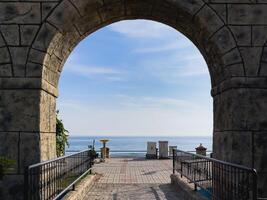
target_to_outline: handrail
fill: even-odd
[[[73,156],[77,154],[78,153],[74,153],[72,154],[63,156],[53,159],[47,161],[43,161],[39,163],[35,164],[29,166],[28,168],[32,168],[40,166],[46,164],[54,162],[60,160]],[[87,152],[89,150],[83,150],[81,151],[76,151],[79,153]]]
[[[25,174],[24,178],[25,184],[25,200],[48,200],[57,199],[61,197],[71,188],[75,189],[75,184],[88,173],[91,173],[91,169],[93,162],[92,150],[83,150],[83,151],[69,155],[60,157],[55,159],[35,164],[25,168]]]
[[[219,160],[212,158],[183,151],[173,149],[173,173],[178,172],[182,177],[186,177],[190,182],[194,184],[196,190],[200,187],[205,193],[207,195],[214,200],[223,200],[227,199],[236,200],[257,200],[257,174],[256,170],[248,167]]]

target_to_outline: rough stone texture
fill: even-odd
[[[217,158],[254,167],[258,170],[260,175],[259,184],[259,195],[267,197],[266,147],[267,129],[267,91],[267,43],[267,2],[263,0],[164,0],[157,1],[153,0],[44,0],[21,1],[17,0],[8,1],[0,0],[0,138],[7,138],[6,141],[0,140],[0,155],[7,155],[17,161],[16,168],[21,169],[25,166],[41,160],[55,157],[55,117],[54,112],[57,93],[58,80],[66,60],[73,49],[82,39],[100,28],[117,21],[127,19],[149,19],[164,23],[171,26],[186,35],[198,47],[206,61],[210,72],[212,88],[212,94],[214,98],[214,156]],[[31,137],[27,138],[29,145],[33,148],[31,152],[33,159],[28,160],[22,156],[28,153],[27,148],[18,147],[24,140],[19,139],[19,134],[32,133]],[[12,199],[14,194],[10,191],[11,196],[6,196],[2,199]],[[243,147],[248,150],[247,154],[240,152]],[[18,146],[6,145],[10,142]],[[243,139],[248,146],[244,147]],[[7,191],[11,186],[7,184]]]

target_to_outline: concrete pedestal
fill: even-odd
[[[164,159],[168,158],[168,141],[159,141],[159,157],[160,159]]]
[[[147,142],[147,151],[146,158],[149,159],[157,159],[157,155],[156,142]]]

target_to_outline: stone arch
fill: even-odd
[[[17,161],[14,173],[6,176],[5,185],[6,189],[3,199],[9,199],[8,196],[17,196],[13,199],[20,199],[23,188],[23,171],[25,166],[55,157],[55,108],[58,80],[66,59],[75,46],[84,38],[98,29],[114,22],[127,19],[145,19],[157,21],[171,26],[185,35],[197,46],[205,59],[209,68],[212,84],[212,89],[211,93],[214,99],[214,116],[213,149],[215,158],[257,168],[259,175],[259,194],[266,197],[267,173],[266,151],[267,137],[267,77],[267,46],[266,42],[267,28],[266,14],[267,7],[266,3],[251,1],[245,3],[241,0],[113,0],[40,0],[36,1],[0,1],[0,36],[0,154]],[[18,191],[18,195],[13,193],[9,191]]]
[[[142,0],[137,0],[131,1],[127,0],[113,1],[104,1],[98,0],[89,2],[81,0],[64,0],[54,8],[44,20],[40,29],[36,36],[29,54],[27,63],[30,65],[33,63],[43,66],[38,69],[44,80],[50,85],[57,87],[59,76],[66,59],[75,46],[84,38],[96,30],[117,21],[128,19],[148,19],[164,23],[172,27],[186,35],[199,49],[204,57],[209,67],[213,87],[225,80],[234,76],[242,76],[245,74],[243,64],[243,60],[241,56],[234,37],[230,30],[225,24],[224,20],[219,16],[213,8],[201,0],[185,1],[176,1],[166,0],[162,1]]]

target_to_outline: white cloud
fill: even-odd
[[[188,42],[172,42],[170,43],[161,45],[150,47],[144,47],[135,49],[133,52],[138,53],[154,53],[170,51],[182,49],[190,47],[192,45]]]
[[[159,38],[168,37],[169,35],[173,35],[173,31],[174,29],[168,26],[161,23],[156,22],[147,20],[123,20],[125,21],[118,22],[113,24],[109,26],[110,30],[131,38]]]

